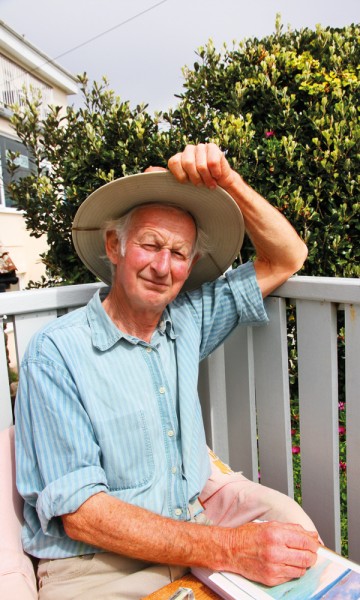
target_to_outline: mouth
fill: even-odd
[[[146,286],[147,286],[151,288],[162,290],[165,290],[169,288],[169,284],[162,281],[157,281],[152,279],[142,278],[142,279]]]

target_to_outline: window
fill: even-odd
[[[45,117],[48,110],[48,105],[53,103],[53,91],[52,87],[41,81],[31,73],[27,71],[0,53],[0,108],[10,111],[13,103],[24,106],[26,93],[37,97],[40,93],[42,102],[40,112],[41,118]],[[18,157],[16,161],[19,167],[16,172],[13,178],[16,182],[19,178],[27,176],[35,168],[28,151],[24,145],[19,141],[15,139],[4,135],[0,135],[0,208],[5,207],[10,208],[14,206],[7,188],[11,178],[7,165],[7,160],[10,151],[18,153]]]
[[[18,153],[18,157],[16,160],[18,167],[12,179],[16,181],[30,174],[34,169],[34,165],[27,149],[20,141],[0,135],[0,207],[15,207],[7,189],[8,184],[10,183],[11,177],[7,165],[7,160],[10,152],[14,152]]]

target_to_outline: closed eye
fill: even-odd
[[[187,260],[188,257],[182,252],[181,251],[173,250],[172,251],[172,255],[173,255],[177,258],[181,259],[182,260]]]
[[[160,247],[154,244],[145,243],[147,244],[142,244],[142,248],[146,249],[145,250],[153,251],[157,251],[161,248]]]

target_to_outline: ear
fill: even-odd
[[[115,231],[108,231],[106,234],[105,244],[105,248],[107,256],[110,261],[113,265],[117,265],[119,259],[120,253],[120,247],[119,249],[120,244]]]

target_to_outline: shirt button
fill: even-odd
[[[180,508],[176,508],[175,511],[174,510],[176,516],[180,516],[182,513],[182,509]]]
[[[171,472],[172,474],[176,474],[177,470],[177,469],[175,466],[171,468]]]
[[[169,430],[167,433],[167,434],[169,437],[173,437],[174,436],[174,432],[173,430]]]
[[[147,347],[146,350],[149,354],[150,353],[152,352],[152,348],[151,347]]]
[[[161,386],[159,389],[159,392],[162,394],[164,394],[166,390],[165,391],[165,387]]]

